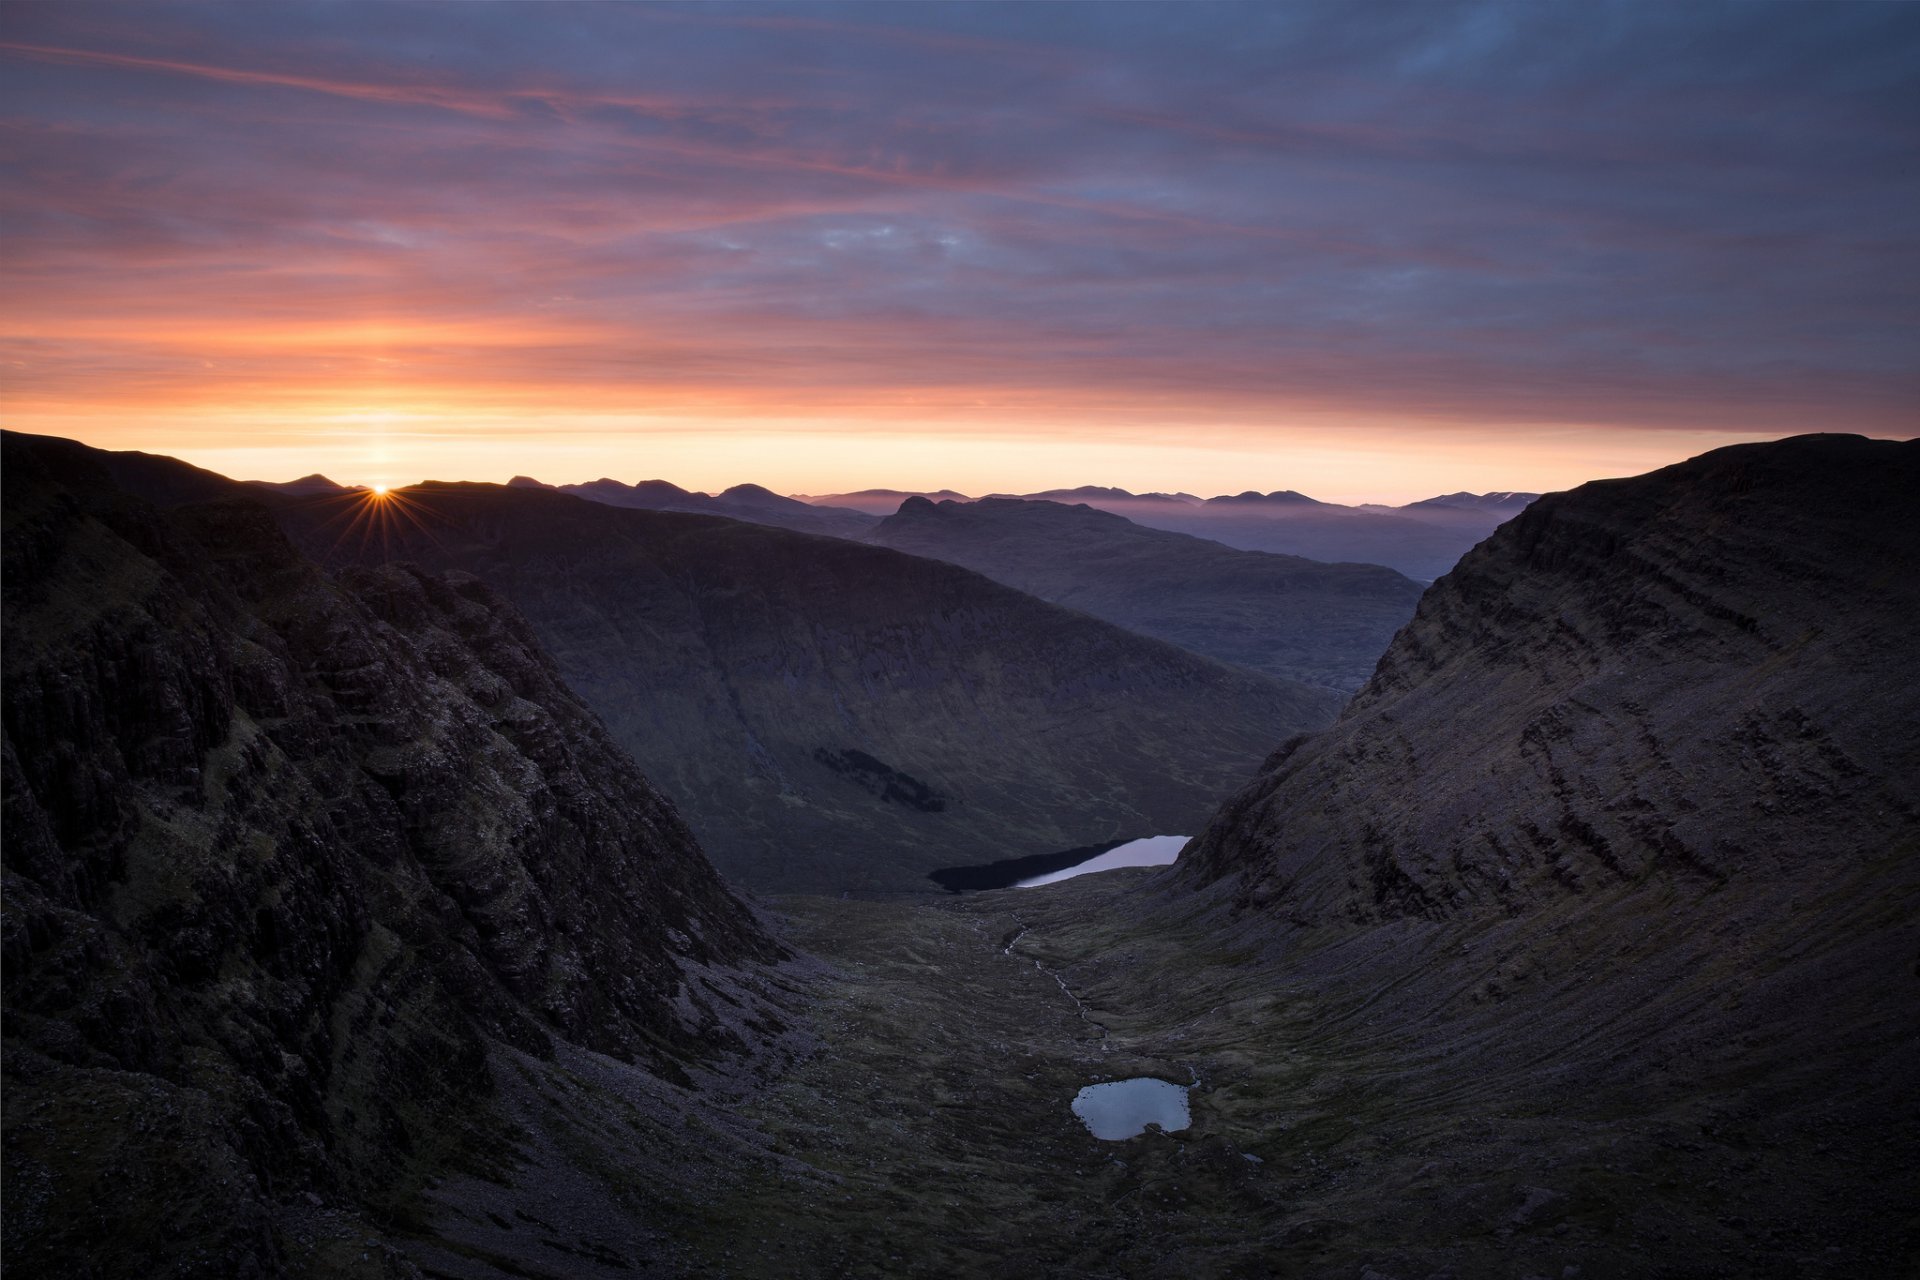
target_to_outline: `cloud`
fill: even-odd
[[[272,403],[287,415],[352,394],[449,404],[481,396],[520,407],[673,405],[721,416],[809,413],[910,427],[910,404],[1082,438],[1116,416],[1218,421],[1256,441],[1267,424],[1354,415],[1399,420],[1410,435],[1467,421],[1612,430],[1909,429],[1920,412],[1919,112],[1906,88],[1920,64],[1920,18],[1901,6],[1423,5],[826,7],[791,10],[632,6],[252,8],[13,6],[0,38],[0,210],[10,241],[0,312],[11,405],[46,415],[165,404]]]

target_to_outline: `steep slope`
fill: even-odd
[[[1435,1187],[1487,1177],[1487,1152],[1527,1150],[1543,1164],[1541,1197],[1641,1251],[1629,1275],[1663,1257],[1675,1274],[1865,1274],[1912,1257],[1912,1170],[1920,1156],[1920,1113],[1910,1086],[1920,1067],[1920,642],[1920,444],[1819,436],[1724,449],[1658,472],[1541,498],[1436,584],[1333,730],[1287,742],[1183,854],[1173,876],[1231,900],[1273,965],[1274,999],[1316,1009],[1327,1038],[1384,1088],[1364,1115],[1383,1130],[1468,1135],[1423,1151]],[[1402,1197],[1394,1213],[1444,1230],[1462,1211],[1433,1198]]]
[[[293,551],[260,505],[230,500],[160,512],[120,492],[93,450],[9,435],[5,447],[5,1233],[9,1265],[41,1275],[262,1275],[322,1264],[312,1250],[339,1247],[364,1256],[367,1234],[426,1230],[428,1186],[462,1170],[497,1176],[538,1133],[500,1115],[501,1079],[552,1089],[555,1063],[585,1052],[675,1107],[695,1077],[763,1051],[780,1026],[762,992],[780,948],[721,883],[678,816],[561,680],[522,619],[475,579],[386,566],[327,579]]]
[[[1236,669],[1031,598],[960,568],[873,547],[706,516],[624,510],[541,489],[428,484],[389,497],[273,498],[275,516],[312,557],[333,565],[405,562],[475,573],[523,612],[565,678],[684,814],[720,869],[758,888],[827,891],[861,887],[930,890],[929,870],[1194,827],[1263,755],[1276,735],[1329,724],[1339,701],[1329,692]],[[44,441],[86,455],[140,494],[260,494],[173,460]]]
[[[1235,806],[1284,816],[1284,839],[1267,847],[1219,826],[1188,855],[1195,869],[1236,870],[1316,915],[1432,914],[1636,881],[1658,869],[1719,881],[1778,874],[1883,849],[1912,834],[1920,793],[1920,688],[1913,680],[1920,598],[1920,445],[1805,436],[1778,444],[1727,449],[1633,480],[1598,482],[1536,503],[1433,588],[1334,731],[1287,747]],[[1367,778],[1347,776],[1363,760]]]
[[[1327,564],[1294,557],[1233,549],[1204,539],[1145,527],[1087,506],[997,498],[964,504],[911,499],[869,535],[869,540],[898,550],[959,564],[1020,590],[1216,658],[1279,676],[1351,691],[1364,682],[1397,628],[1409,619],[1422,588],[1392,570],[1375,565]]]

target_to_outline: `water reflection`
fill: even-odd
[[[1149,837],[1127,842],[1070,867],[1018,881],[1014,887],[1027,888],[1050,884],[1084,874],[1121,868],[1170,865],[1174,861],[1190,837],[1175,835]]]
[[[1079,1091],[1072,1104],[1073,1111],[1096,1137],[1105,1140],[1123,1140],[1138,1136],[1151,1124],[1169,1132],[1185,1130],[1191,1123],[1187,1087],[1148,1076],[1087,1086]]]

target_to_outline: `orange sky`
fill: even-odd
[[[319,470],[338,480],[660,478],[705,491],[749,481],[783,492],[946,487],[977,493],[1095,484],[1202,494],[1292,488],[1327,500],[1400,502],[1452,490],[1547,490],[1648,469],[1727,443],[1824,429],[1911,436],[1920,420],[1910,107],[1865,14],[1830,32],[1820,12],[1622,11],[1607,42],[1580,42],[1573,12],[1506,10],[1461,38],[1446,10],[1392,33],[1349,23],[1338,5],[1247,21],[1195,6],[997,6],[782,13],[646,6],[466,7],[220,8],[0,6],[0,226],[0,413],[9,427],[176,455],[240,478],[284,479]]]

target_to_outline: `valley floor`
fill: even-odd
[[[685,1262],[695,1274],[741,1276],[1428,1277],[1785,1276],[1899,1274],[1912,1255],[1911,1178],[1870,1172],[1907,1139],[1857,1130],[1858,1109],[1826,1119],[1756,1114],[1738,1078],[1664,1095],[1656,1086],[1570,1098],[1550,1078],[1565,1067],[1531,1041],[1504,1051],[1459,1028],[1430,1040],[1388,1010],[1393,993],[1346,980],[1375,966],[1322,956],[1296,981],[1253,934],[1223,945],[1220,917],[1156,890],[1152,872],[1113,872],[1046,888],[908,901],[781,900],[794,941],[833,965],[814,1010],[824,1048],[751,1103],[746,1117],[772,1138],[771,1152],[687,1221]],[[1068,1107],[1081,1085],[1140,1074],[1198,1083],[1190,1130],[1109,1143],[1092,1139]],[[1409,933],[1406,946],[1439,945]]]

